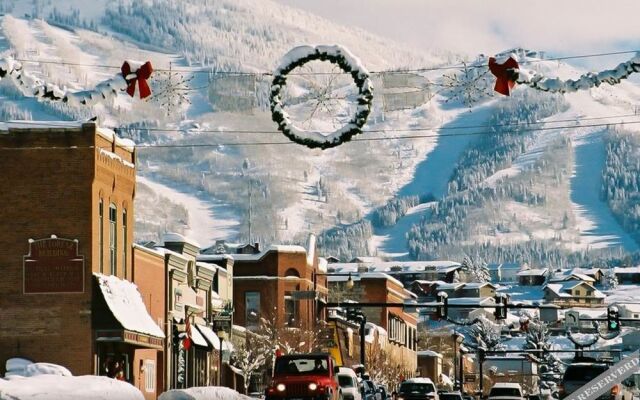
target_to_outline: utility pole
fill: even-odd
[[[249,236],[248,240],[250,244],[253,244],[252,239],[252,183],[251,179],[249,180],[248,197],[249,202],[248,207],[248,236]]]

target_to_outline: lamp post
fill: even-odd
[[[314,316],[317,320],[319,312],[317,290],[317,276],[348,276],[348,278],[345,285],[347,289],[352,289],[354,286],[354,281],[351,273],[320,273],[314,271],[313,276],[313,292],[315,293],[314,300]]]
[[[464,339],[464,335],[461,334],[454,329],[452,336],[454,346],[453,347],[453,362],[454,366],[453,370],[454,374],[454,389],[458,388],[458,382],[461,382],[461,377],[459,381],[456,377],[458,371],[457,358],[458,349],[458,345],[461,345]]]

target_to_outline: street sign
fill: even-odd
[[[213,330],[216,332],[224,331],[226,332],[230,332],[231,330],[231,315],[225,314],[219,314],[213,317]]]
[[[574,311],[573,310],[565,312],[565,316],[564,323],[566,328],[578,328],[580,325],[580,315],[578,311]]]
[[[293,300],[312,300],[316,298],[316,292],[314,291],[292,291],[291,294]]]

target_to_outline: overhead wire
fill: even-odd
[[[291,141],[249,141],[247,142],[227,142],[205,143],[172,143],[162,144],[158,143],[148,144],[140,144],[134,146],[137,149],[195,148],[245,146],[289,145],[297,144]],[[427,138],[456,137],[471,136],[503,135],[515,133],[515,131],[510,132],[498,131],[477,131],[473,132],[447,133],[436,133],[417,135],[366,137],[359,136],[351,140],[351,142],[368,142],[398,140],[409,140]],[[627,121],[621,122],[558,126],[523,129],[518,130],[517,133],[555,130],[581,128],[609,127],[612,126],[640,124],[640,121]],[[20,150],[71,149],[88,149],[95,148],[95,146],[53,146],[49,147],[45,146],[31,147],[0,147],[0,150]]]
[[[154,71],[184,73],[201,73],[227,75],[242,75],[265,76],[272,76],[274,72],[266,71],[256,72],[238,71],[218,70],[212,69],[204,70],[200,69],[170,68],[154,68]],[[519,64],[533,64],[548,61],[558,61],[576,59],[611,56],[639,53],[640,50],[626,50],[620,51],[573,55],[531,60],[524,60]],[[462,64],[415,68],[402,68],[374,71],[370,71],[370,74],[398,73],[419,72],[425,72],[443,70],[448,70],[466,68],[486,68],[486,65],[468,65]],[[52,64],[57,65],[74,66],[115,69],[120,69],[120,66],[101,64],[92,64],[43,59],[39,60],[20,58],[15,58],[16,61],[27,63]],[[336,72],[307,72],[303,73],[294,73],[288,75],[319,75],[336,74]]]

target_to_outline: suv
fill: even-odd
[[[601,374],[607,371],[610,367],[606,362],[579,362],[569,365],[565,371],[562,381],[559,387],[560,398],[566,397],[576,391]],[[619,383],[611,388],[609,393],[598,397],[599,400],[631,400],[634,396],[625,385]]]
[[[339,368],[330,354],[320,354],[292,354],[278,357],[275,363],[272,383],[265,391],[265,400],[301,399],[326,400],[340,400],[342,395],[337,376]]]
[[[352,369],[344,367],[340,367],[339,372],[337,376],[339,385],[342,391],[343,400],[363,400],[359,389],[359,385],[358,378],[356,374]]]
[[[397,400],[439,400],[439,395],[437,394],[436,387],[432,380],[428,378],[412,378],[402,382],[398,390]]]
[[[523,400],[524,398],[522,389],[519,383],[497,383],[493,385],[490,391],[487,400]]]

